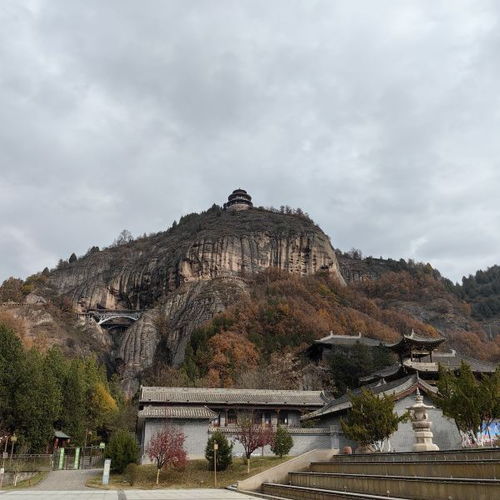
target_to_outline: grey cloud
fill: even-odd
[[[249,190],[259,206],[290,204],[307,210],[341,249],[360,247],[366,255],[412,258],[430,262],[453,280],[499,261],[500,185],[499,97],[498,24],[500,13],[497,2],[372,1],[212,0],[204,2],[168,1],[11,1],[0,5],[0,235],[0,280],[12,275],[26,276],[74,252],[83,253],[93,244],[109,244],[124,226],[136,234],[161,230],[187,212],[203,210],[215,202],[222,203],[229,192],[239,185]]]

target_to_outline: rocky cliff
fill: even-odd
[[[192,214],[183,218],[178,225],[165,232],[101,251],[93,252],[84,257],[53,272],[49,278],[49,285],[60,294],[69,297],[78,309],[104,308],[109,309],[146,309],[152,307],[159,300],[185,283],[222,277],[241,277],[272,267],[303,275],[312,274],[320,270],[327,270],[343,281],[335,253],[328,237],[310,221],[302,216],[281,214],[261,209],[252,209],[240,212],[228,212],[215,207],[202,214]]]
[[[195,328],[242,297],[247,291],[245,278],[265,269],[274,267],[300,275],[311,275],[323,269],[343,283],[336,255],[328,237],[307,217],[253,208],[242,211],[227,211],[215,206],[207,212],[185,216],[175,225],[167,231],[99,251],[95,250],[71,263],[64,263],[48,276],[44,292],[69,299],[75,310],[81,312],[94,309],[121,310],[126,309],[143,311],[142,317],[124,332],[114,335],[113,348],[109,351],[110,359],[125,379],[133,381],[139,372],[152,365],[158,356],[175,366],[182,362],[186,344]]]

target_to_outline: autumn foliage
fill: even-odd
[[[235,439],[240,442],[244,450],[244,453],[247,460],[247,470],[250,471],[250,459],[253,452],[259,448],[272,444],[274,437],[274,430],[270,427],[255,423],[250,415],[239,417]]]
[[[328,273],[302,277],[276,269],[270,269],[248,279],[251,292],[247,300],[241,301],[215,317],[194,332],[187,347],[183,371],[192,383],[208,386],[220,386],[267,387],[268,383],[284,384],[289,388],[297,388],[299,383],[290,372],[298,373],[297,355],[315,340],[331,333],[350,335],[360,334],[383,341],[393,342],[413,330],[422,335],[433,337],[444,334],[422,320],[429,311],[438,318],[455,317],[468,323],[461,329],[444,331],[450,340],[447,346],[483,359],[496,359],[500,354],[499,343],[487,340],[470,316],[470,307],[447,289],[447,283],[441,281],[426,267],[416,271],[385,272],[380,278],[349,286],[342,285]]]
[[[147,449],[147,453],[149,457],[155,464],[157,468],[157,474],[156,483],[159,484],[159,475],[161,470],[169,467],[182,468],[187,464],[187,457],[184,448],[185,434],[178,428],[170,424],[165,426],[163,430],[160,431],[152,437]]]

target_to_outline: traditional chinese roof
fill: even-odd
[[[327,398],[322,391],[276,390],[242,389],[214,388],[157,387],[148,387],[142,386],[140,393],[140,402],[144,404],[150,402],[155,403],[193,404],[216,405],[223,404],[260,405],[303,406],[307,407],[324,405]]]
[[[419,378],[417,375],[413,374],[391,382],[380,381],[352,391],[352,394],[359,394],[362,389],[368,389],[373,393],[381,396],[386,395],[393,395],[398,399],[414,392],[418,388],[428,393],[436,393],[437,389]],[[346,394],[329,402],[322,408],[307,414],[300,419],[302,420],[308,420],[333,414],[351,408],[352,404],[350,400],[350,394]]]
[[[403,364],[417,371],[424,372],[437,372],[440,364],[447,368],[452,370],[459,369],[462,362],[463,361],[468,364],[474,373],[493,373],[496,369],[498,365],[487,361],[477,359],[459,354],[454,350],[447,352],[433,352],[433,362],[426,362],[405,360]]]
[[[423,350],[433,350],[446,340],[444,337],[425,337],[417,334],[412,330],[410,335],[405,334],[397,343],[391,344],[386,344],[386,346],[394,351],[402,354],[410,352],[410,349]]]
[[[205,406],[146,406],[144,409],[140,410],[138,415],[139,419],[150,418],[184,419],[212,420],[218,417],[216,413]]]
[[[359,383],[364,383],[379,379],[392,377],[396,375],[403,370],[401,364],[397,363],[371,373],[369,375],[359,378]]]
[[[357,343],[372,347],[379,346],[380,344],[384,345],[382,341],[362,336],[361,332],[357,335],[337,335],[330,333],[329,335],[320,339],[314,341],[313,344],[316,344],[328,346],[353,346]]]

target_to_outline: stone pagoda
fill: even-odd
[[[252,198],[244,189],[238,188],[229,195],[228,200],[224,205],[224,209],[238,211],[245,210],[249,209],[253,207]]]
[[[412,450],[418,452],[423,451],[434,451],[439,450],[439,447],[432,442],[433,434],[431,430],[432,423],[428,418],[427,410],[435,407],[425,404],[418,388],[417,387],[416,396],[416,400],[415,404],[406,409],[410,410],[412,425],[416,440]]]

